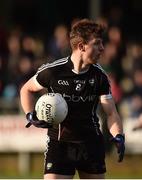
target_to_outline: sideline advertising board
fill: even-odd
[[[19,115],[2,115],[4,116],[0,116],[0,152],[16,152],[14,151],[23,152],[40,152],[44,151],[46,147],[47,135],[47,129],[37,128],[33,126],[32,126],[29,128],[25,128],[25,126],[27,122],[25,118],[25,116]]]

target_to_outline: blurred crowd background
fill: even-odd
[[[90,18],[101,24],[105,27],[104,42],[104,52],[101,59],[99,61],[100,64],[108,74],[111,84],[112,93],[116,104],[123,121],[129,118],[136,121],[142,118],[142,41],[142,26],[141,22],[142,12],[142,1],[136,0],[72,0],[73,1],[65,0],[39,0],[1,0],[0,3],[0,115],[13,114],[17,115],[22,113],[19,102],[19,91],[21,87],[28,79],[34,75],[38,67],[44,63],[50,62],[63,57],[70,55],[70,48],[68,35],[71,27],[76,21],[82,18]]]
[[[142,40],[140,18],[142,7],[142,2],[137,0],[125,1],[100,0],[80,1],[59,1],[54,0],[50,1],[42,0],[43,1],[23,0],[6,0],[0,2],[0,82],[0,113],[18,113],[19,109],[17,99],[19,96],[19,90],[23,84],[35,73],[37,69],[42,63],[46,63],[62,57],[70,55],[70,48],[68,35],[72,24],[81,18],[91,18],[95,20],[106,28],[106,32],[104,36],[104,46],[105,48],[103,56],[99,61],[99,62],[108,74],[111,82],[113,96],[120,112],[123,117],[138,117],[142,112]]]

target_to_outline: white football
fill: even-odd
[[[59,124],[66,118],[68,111],[68,106],[64,98],[63,98],[61,94],[57,93],[49,93],[42,95],[37,101],[35,106],[35,110],[38,118],[39,120],[43,120],[49,123],[55,124]]]

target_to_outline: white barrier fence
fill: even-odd
[[[35,128],[37,127],[32,126],[29,128],[25,128],[25,126],[27,122],[25,118],[25,116],[19,115],[3,115],[5,116],[0,116],[0,152],[42,152],[44,151],[46,147],[47,135],[47,129]],[[124,121],[124,129],[126,140],[126,152],[128,153],[132,153],[141,154],[142,152],[142,130],[135,131],[131,131],[134,126],[137,120],[133,119],[127,119],[125,120]]]
[[[126,153],[131,154],[142,154],[142,129],[135,131],[132,130],[133,128],[136,124],[138,120],[137,119],[133,119],[129,118],[130,119],[125,119],[123,124],[124,128],[126,143]]]
[[[3,115],[5,116],[0,116],[0,152],[8,153],[9,152],[18,152],[18,163],[19,171],[21,175],[25,175],[25,174],[29,173],[30,167],[30,152],[44,152],[46,148],[47,134],[47,129],[36,128],[32,126],[29,128],[25,128],[25,126],[27,122],[25,118],[25,116],[13,115]]]
[[[25,118],[25,116],[19,115],[3,115],[5,116],[0,116],[0,152],[6,152],[4,153],[13,152],[18,152],[18,163],[19,171],[21,175],[24,175],[29,172],[30,168],[30,152],[44,152],[46,148],[47,134],[47,129],[36,128],[32,126],[29,128],[25,128],[25,126],[27,122]],[[136,122],[136,120],[132,119],[128,119],[124,121],[124,129],[126,140],[126,153],[133,154],[142,154],[142,130],[136,131],[131,131],[134,126]]]
[[[13,115],[3,115],[5,116],[0,116],[0,152],[9,152],[13,151],[24,152],[37,152],[44,151],[46,146],[47,136],[47,129],[43,129],[34,127],[32,126],[29,128],[25,128],[26,122],[25,116]]]

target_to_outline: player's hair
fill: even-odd
[[[76,49],[79,42],[83,42],[84,44],[88,43],[88,42],[93,35],[95,38],[100,37],[98,38],[102,38],[102,35],[104,31],[104,28],[100,25],[91,20],[87,19],[83,19],[81,20],[80,20],[73,24],[72,29],[71,27],[70,37],[70,41],[71,47],[72,49]]]

